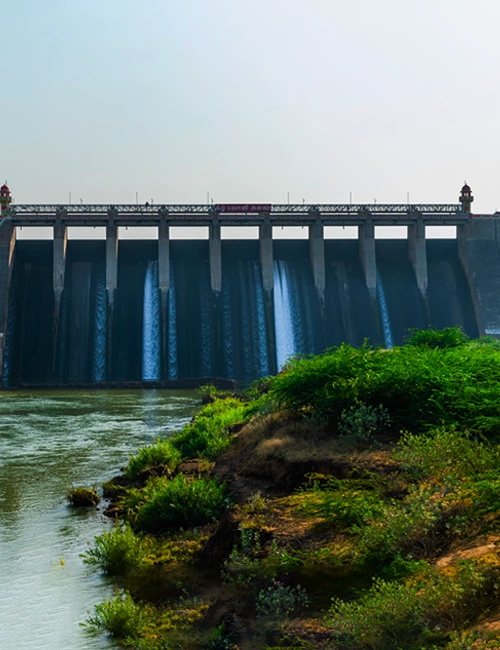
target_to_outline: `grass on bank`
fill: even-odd
[[[246,421],[252,415],[254,407],[234,397],[224,399],[217,398],[202,408],[193,420],[166,440],[159,439],[152,444],[142,448],[135,455],[131,456],[125,471],[125,476],[132,480],[138,477],[144,471],[154,467],[165,466],[172,472],[181,461],[199,458],[214,459],[222,453],[229,445],[234,437],[231,428],[235,425]]]
[[[139,489],[134,488],[130,489],[122,501],[122,508],[127,519],[135,530],[155,534],[160,534],[176,528],[196,527],[215,520],[229,504],[225,486],[215,478],[201,478],[197,479],[179,474],[172,479],[162,477],[150,479],[143,488]]]
[[[101,604],[95,606],[94,614],[88,618],[84,625],[90,634],[95,635],[105,632],[120,642],[122,647],[138,650],[168,650],[174,647],[187,647],[184,632],[190,630],[207,609],[207,605],[196,600],[185,599],[174,609],[135,601],[126,590],[117,590],[114,598]],[[172,637],[171,643],[164,640],[167,633]]]

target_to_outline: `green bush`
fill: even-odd
[[[272,378],[270,395],[280,407],[337,428],[341,415],[359,402],[377,409],[381,404],[391,417],[393,430],[410,429],[415,432],[424,431],[436,426],[456,424],[476,434],[496,435],[500,428],[500,352],[491,345],[475,346],[467,344],[456,347],[437,348],[426,345],[410,345],[394,348],[389,351],[373,349],[366,345],[356,349],[344,344],[317,357],[291,360],[286,371]]]
[[[418,478],[454,476],[459,479],[479,477],[485,473],[500,467],[500,450],[497,446],[475,438],[453,427],[440,427],[425,434],[418,434],[404,433],[399,442],[394,455],[394,459],[401,461],[404,471]]]
[[[439,548],[448,542],[447,533],[452,536],[452,531],[447,531],[446,524],[449,513],[443,503],[447,488],[437,485],[418,485],[411,488],[406,498],[400,503],[394,502],[385,506],[374,521],[368,521],[366,525],[354,525],[351,530],[360,536],[358,544],[359,559],[372,558],[382,561],[390,560],[399,554],[411,554],[417,558],[432,556]]]
[[[148,621],[147,613],[142,606],[135,603],[128,592],[119,591],[114,598],[101,604],[95,605],[94,610],[94,615],[89,617],[84,625],[89,632],[96,634],[105,632],[114,637],[121,640],[130,640],[139,637],[143,631]]]
[[[406,338],[405,345],[412,346],[426,346],[432,348],[442,348],[460,347],[466,345],[469,341],[469,337],[458,327],[448,327],[441,330],[430,328],[426,330],[421,330],[414,328],[408,329],[409,334]]]
[[[232,440],[231,425],[247,420],[252,410],[237,398],[227,398],[217,399],[203,407],[193,420],[166,440],[158,440],[154,443],[139,450],[137,454],[131,457],[125,472],[125,476],[131,479],[135,478],[143,471],[149,468],[160,466],[166,466],[172,470],[183,460],[198,458],[214,459],[228,447]]]
[[[467,631],[463,632],[451,632],[449,642],[444,646],[440,645],[439,648],[446,650],[498,650],[499,646],[499,643],[497,635],[485,634],[475,631]],[[438,646],[432,646],[432,650],[438,650]]]
[[[227,630],[224,621],[214,631],[212,637],[208,644],[206,645],[205,650],[238,650],[238,647],[235,642],[235,637]]]
[[[100,498],[96,490],[83,487],[77,487],[73,488],[70,488],[67,493],[67,498],[71,506],[76,508],[81,507],[94,507],[99,504]]]
[[[445,636],[451,630],[464,627],[482,613],[487,603],[496,601],[495,576],[481,572],[472,561],[462,564],[454,577],[436,573],[430,567],[420,575],[403,583],[389,582],[379,578],[375,579],[372,588],[357,601],[349,602],[334,598],[326,622],[332,631],[333,640],[356,647],[377,650],[397,650],[401,648],[423,647],[414,643],[424,635],[436,634]]]
[[[201,458],[214,459],[224,451],[231,443],[233,435],[229,427],[233,425],[248,419],[247,406],[236,398],[228,398],[223,400],[217,399],[203,408],[193,420],[171,438],[172,445],[184,459]]]
[[[149,548],[147,541],[135,535],[129,525],[117,526],[112,531],[96,536],[93,544],[87,552],[82,554],[83,562],[88,565],[100,567],[103,572],[109,575],[125,574],[131,569],[143,564]]]
[[[267,588],[260,591],[256,600],[256,613],[259,618],[268,618],[277,620],[281,620],[295,614],[297,614],[307,606],[309,602],[308,596],[303,588],[299,585],[295,586],[285,585],[274,578],[271,583]]]
[[[371,441],[378,435],[382,434],[390,428],[391,420],[388,410],[381,404],[375,407],[366,404],[356,399],[350,408],[342,411],[338,424],[338,429],[339,435],[357,441],[366,442]]]
[[[363,526],[372,521],[380,519],[386,513],[386,507],[381,497],[376,490],[365,489],[363,482],[348,479],[342,480],[331,478],[323,485],[315,484],[312,493],[308,492],[307,488],[304,489],[304,499],[301,500],[300,509],[312,516],[319,516],[327,523],[336,525],[340,529],[346,529],[355,526]],[[311,498],[306,498],[309,493]]]
[[[219,399],[223,400],[230,397],[234,394],[234,391],[220,389],[215,386],[211,384],[199,386],[198,391],[201,398],[203,404],[207,404]]]
[[[173,471],[182,458],[179,452],[173,445],[170,439],[164,440],[159,439],[148,446],[141,448],[136,455],[130,457],[129,462],[125,471],[125,476],[131,479],[135,478],[143,471],[153,467],[166,466]]]
[[[205,478],[193,479],[180,474],[170,480],[163,477],[150,479],[143,489],[131,489],[123,500],[122,505],[132,526],[135,530],[153,533],[160,533],[165,532],[172,528],[186,528],[205,524],[217,518],[228,504],[225,486],[216,479]]]

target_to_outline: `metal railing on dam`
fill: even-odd
[[[410,225],[420,218],[430,225],[459,225],[469,217],[460,204],[237,204],[168,204],[156,205],[147,204],[105,204],[12,204],[3,216],[10,218],[17,225],[52,225],[57,222],[69,225],[105,225],[109,220],[124,225],[157,225],[163,218],[172,224],[181,223],[187,225],[206,225],[215,220],[227,225],[257,225],[269,220],[274,225],[305,225],[319,219],[323,225],[334,225],[361,224],[372,218],[379,225]]]

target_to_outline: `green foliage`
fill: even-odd
[[[499,646],[499,641],[497,635],[486,634],[486,635],[476,631],[466,631],[464,632],[454,632],[450,633],[450,640],[444,647],[444,650],[498,650]],[[432,650],[438,650],[438,646],[432,646]],[[443,648],[441,644],[439,648]],[[497,638],[492,638],[494,636]]]
[[[89,617],[83,625],[89,633],[96,635],[104,632],[117,639],[122,647],[133,648],[133,650],[169,650],[173,648],[186,647],[183,642],[180,646],[178,641],[182,641],[182,635],[175,634],[180,631],[190,629],[201,617],[208,607],[196,599],[189,600],[181,599],[173,609],[156,606],[148,603],[140,602],[136,603],[128,592],[124,590],[117,590],[115,597],[108,601],[95,606],[93,615]]]
[[[319,516],[327,523],[336,525],[339,529],[347,529],[353,526],[363,526],[372,521],[381,519],[385,512],[385,505],[378,492],[364,487],[363,482],[352,480],[342,480],[331,478],[322,485],[315,483],[312,493],[304,493],[305,498],[301,501],[300,509],[312,516]]]
[[[425,634],[439,634],[463,627],[475,619],[484,609],[486,600],[496,592],[495,577],[479,570],[473,562],[464,562],[453,577],[437,573],[430,568],[403,583],[391,582],[378,578],[374,580],[373,587],[358,600],[353,603],[334,598],[326,623],[332,630],[333,639],[355,647],[377,650],[396,650],[400,648],[423,647],[414,643]]]
[[[230,397],[234,395],[234,391],[219,389],[212,384],[209,384],[198,387],[198,392],[202,400],[202,404],[207,404],[219,399],[223,400]]]
[[[400,461],[405,471],[418,478],[424,478],[428,477],[441,478],[452,475],[460,479],[478,477],[485,473],[500,467],[500,451],[497,446],[486,441],[475,438],[452,427],[438,427],[426,434],[415,435],[407,432],[401,437],[394,455],[395,459]]]
[[[259,618],[268,618],[277,620],[281,620],[295,614],[307,607],[309,599],[304,589],[299,585],[295,586],[285,585],[274,578],[268,587],[260,591],[256,600],[256,613]]]
[[[129,525],[117,526],[112,530],[95,537],[93,544],[87,552],[82,555],[84,564],[98,567],[108,575],[122,575],[144,563],[150,544],[143,538],[135,535]]]
[[[163,477],[150,479],[143,489],[130,489],[122,503],[134,530],[152,533],[160,533],[165,532],[172,528],[185,528],[206,524],[218,517],[228,504],[225,486],[216,479],[201,478],[193,479],[180,474],[170,480]]]
[[[370,406],[356,399],[353,404],[347,409],[343,410],[339,418],[337,429],[340,436],[349,438],[355,441],[367,442],[372,440],[378,435],[382,434],[390,428],[391,420],[388,410],[381,404],[377,406]]]
[[[89,617],[84,625],[88,631],[94,634],[105,632],[114,637],[121,640],[125,640],[139,637],[142,633],[147,623],[147,614],[143,607],[135,603],[128,592],[118,591],[114,598],[101,604],[95,605],[94,611],[94,615]]]
[[[391,417],[393,430],[410,429],[415,432],[424,431],[435,426],[456,424],[476,434],[493,435],[500,429],[500,353],[494,345],[475,346],[465,343],[457,347],[438,348],[427,345],[410,345],[394,348],[389,351],[373,349],[366,345],[356,349],[344,344],[316,357],[291,360],[286,371],[271,379],[270,397],[280,406],[336,428],[343,414],[360,401],[369,407],[386,409]]]
[[[213,634],[212,638],[204,650],[238,650],[235,640],[234,635],[227,631],[225,623],[221,623],[215,630]]]
[[[202,408],[193,420],[166,440],[158,440],[154,443],[139,450],[137,454],[130,458],[125,474],[127,478],[134,479],[143,471],[153,467],[166,466],[173,471],[182,460],[197,458],[203,458],[214,459],[228,447],[233,438],[231,426],[249,418],[251,414],[251,409],[238,399],[230,397],[225,399],[216,399]],[[207,390],[215,387],[209,386]]]
[[[427,505],[422,501],[422,508],[441,517],[450,514],[446,523],[446,531],[459,535],[471,530],[486,532],[496,525],[500,512],[500,447],[488,441],[479,440],[452,428],[441,427],[425,435],[404,434],[394,455],[401,462],[404,469],[409,475],[420,480],[429,480],[429,485],[425,490],[414,488],[411,493],[424,495],[426,491],[429,497]],[[435,499],[440,491],[439,500]]]
[[[135,456],[131,456],[125,472],[126,477],[132,479],[136,477],[143,471],[152,467],[167,466],[170,470],[174,470],[181,459],[180,453],[173,445],[171,439],[163,440],[159,439],[148,446],[141,448]]]
[[[247,389],[245,389],[244,394],[248,399],[253,400],[257,399],[268,392],[270,388],[271,377],[262,377],[264,378],[259,378],[253,381]]]
[[[262,496],[261,492],[257,491],[251,495],[247,501],[247,503],[242,506],[242,512],[248,515],[265,513],[268,506],[266,498]]]
[[[401,503],[395,502],[386,505],[379,513],[379,518],[364,525],[353,526],[352,531],[359,534],[358,550],[360,562],[367,558],[373,558],[383,561],[390,560],[401,553],[410,554],[418,558],[431,556],[443,545],[447,542],[447,533],[451,535],[452,531],[447,529],[445,523],[448,513],[443,503],[445,488],[437,485],[418,485],[411,488],[408,495]]]
[[[469,337],[458,327],[448,327],[441,330],[430,328],[426,330],[421,330],[414,328],[408,329],[409,334],[406,338],[406,345],[411,346],[426,346],[430,348],[438,348],[440,349],[465,346],[469,341]]]
[[[474,348],[486,346],[491,349],[495,349],[500,351],[500,340],[497,339],[491,336],[483,336],[485,337],[480,337],[471,341],[469,347]]]
[[[76,487],[68,490],[67,497],[69,504],[73,507],[94,507],[98,505],[100,500],[99,496],[96,490],[83,487]]]
[[[226,582],[231,582],[242,585],[247,585],[253,582],[257,576],[262,556],[262,548],[259,529],[254,528],[244,527],[240,525],[239,529],[240,533],[240,538],[239,543],[234,546],[227,561],[225,562],[223,575]]]
[[[230,426],[248,420],[248,407],[237,398],[228,398],[223,400],[217,399],[204,407],[192,421],[186,425],[170,439],[173,446],[179,453],[183,459],[202,458],[214,459],[219,455],[230,445],[233,437]]]

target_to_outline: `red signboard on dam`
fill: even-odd
[[[219,213],[229,213],[233,214],[252,213],[267,213],[271,212],[271,204],[215,204],[215,210]]]

